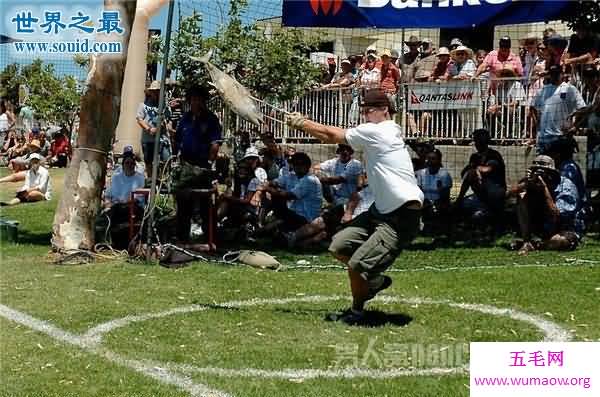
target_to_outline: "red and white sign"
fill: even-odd
[[[408,111],[423,110],[467,109],[473,109],[481,106],[481,91],[479,82],[465,81],[452,81],[452,82],[407,84],[408,94],[408,100],[407,107]]]

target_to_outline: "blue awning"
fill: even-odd
[[[284,26],[297,27],[379,28],[466,28],[484,25],[488,26],[557,20],[564,16],[567,8],[574,6],[575,1],[562,1],[476,0],[283,0],[282,22]]]

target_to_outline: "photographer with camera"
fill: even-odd
[[[517,208],[518,221],[523,240],[513,243],[513,249],[519,249],[519,255],[525,255],[537,249],[552,250],[572,250],[576,248],[583,234],[583,226],[576,216],[582,207],[582,200],[574,183],[569,179],[561,176],[551,157],[544,155],[538,155],[527,172],[527,176],[509,191],[509,195],[515,195],[518,201]],[[542,242],[533,240],[534,234],[542,238]]]

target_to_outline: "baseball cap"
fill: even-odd
[[[511,48],[511,38],[508,36],[502,36],[499,40],[499,47],[502,48]]]

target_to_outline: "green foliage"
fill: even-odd
[[[181,71],[183,86],[195,84],[205,85],[209,82],[206,70],[196,62],[190,60],[189,55],[202,56],[211,48],[215,49],[211,63],[230,74],[257,96],[270,100],[281,101],[290,99],[300,94],[318,80],[320,73],[319,69],[309,61],[307,54],[317,48],[318,40],[298,30],[280,30],[274,35],[265,35],[256,24],[244,25],[241,20],[240,15],[247,6],[247,0],[235,0],[230,3],[228,24],[220,29],[215,37],[202,38],[202,15],[196,14],[182,20],[179,31],[174,34],[171,68]]]
[[[83,68],[87,69],[90,63],[90,57],[80,53],[77,54],[73,56],[73,61],[79,66]]]
[[[583,29],[593,32],[600,32],[600,3],[598,0],[588,1],[581,0],[572,6],[568,13],[563,17],[562,21],[567,23],[567,26],[574,31],[578,25],[584,28]]]
[[[0,80],[2,88],[1,94],[14,103],[19,103],[18,91],[19,85],[24,84],[29,88],[27,103],[34,111],[36,119],[51,123],[71,125],[78,111],[81,93],[76,80],[71,76],[57,77],[52,64],[44,64],[41,59],[37,59],[28,65],[8,64],[0,74]]]

